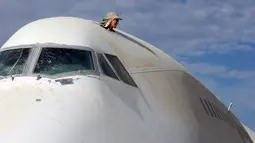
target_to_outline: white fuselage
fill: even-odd
[[[188,126],[184,124],[183,120],[174,115],[174,110],[168,110],[169,114],[166,113],[166,108],[160,106],[154,107],[156,103],[149,103],[145,99],[153,96],[148,94],[145,98],[140,91],[130,86],[126,86],[119,82],[106,77],[100,79],[96,76],[91,77],[83,76],[74,76],[69,78],[73,78],[73,84],[63,85],[50,79],[44,79],[36,80],[36,77],[18,77],[13,80],[9,79],[2,80],[0,83],[1,96],[0,97],[0,112],[1,118],[0,127],[0,142],[7,143],[16,143],[17,141],[21,143],[63,143],[78,142],[101,143],[120,142],[124,143],[133,142],[157,142],[166,143],[170,141],[179,142],[189,142],[195,140],[195,136],[188,133],[197,129]]]

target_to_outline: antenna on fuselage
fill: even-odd
[[[232,101],[229,106],[227,111],[230,112],[233,104],[232,105]]]

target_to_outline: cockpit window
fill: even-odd
[[[90,51],[76,49],[56,48],[43,48],[38,61],[35,68],[34,72],[43,74],[52,75],[67,72],[85,70],[94,70],[95,68],[93,63],[92,54]]]
[[[118,75],[124,83],[128,84],[132,86],[137,87],[136,83],[134,82],[132,78],[127,71],[124,66],[118,58],[118,57],[113,55],[107,54],[105,54],[111,64],[117,73]]]
[[[99,63],[101,67],[103,73],[107,76],[113,78],[117,80],[119,80],[117,76],[116,76],[114,72],[110,66],[107,62],[105,58],[104,58],[102,54],[98,54],[98,57]]]
[[[0,52],[0,76],[5,76],[17,74],[22,74],[23,70],[24,67],[29,55],[30,49],[31,48],[24,48],[20,49],[13,49]]]

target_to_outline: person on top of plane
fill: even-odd
[[[113,12],[110,12],[106,14],[102,20],[100,24],[101,26],[110,31],[114,32],[114,31],[113,29],[117,27],[119,20],[122,20],[122,18],[120,18],[117,14]]]

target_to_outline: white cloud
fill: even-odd
[[[243,71],[232,69],[227,68],[229,67],[224,66],[214,65],[206,63],[193,63],[181,62],[183,65],[193,73],[196,74],[209,75],[207,76],[211,75],[222,78],[239,79],[249,79],[254,78],[255,80],[255,71]]]
[[[152,43],[170,54],[181,55],[198,56],[208,53],[226,53],[234,50],[243,51],[251,50],[252,47],[236,44],[233,47],[233,42],[241,41],[246,42],[253,42],[255,38],[255,30],[253,27],[255,20],[254,16],[255,10],[253,6],[255,2],[249,0],[245,0],[240,3],[238,0],[227,0],[223,1],[219,0],[210,0],[206,1],[202,0],[167,0],[153,1],[141,0],[137,1],[131,0],[95,0],[91,1],[85,0],[79,0],[75,1],[67,0],[62,0],[48,1],[50,0],[38,1],[26,0],[21,2],[13,0],[4,0],[0,2],[0,16],[4,21],[2,26],[11,28],[5,32],[9,34],[9,35],[13,33],[13,27],[19,27],[33,20],[44,17],[59,16],[67,15],[83,17],[99,21],[107,11],[118,11],[124,19],[120,24],[120,28],[138,36],[148,41],[152,41]],[[221,42],[225,42],[227,44],[218,44]]]
[[[246,23],[252,22],[250,11],[254,8],[240,9],[235,7],[229,3],[225,3],[209,5],[210,1],[195,5],[188,1],[188,4],[172,4],[168,2],[163,3],[159,10],[157,5],[154,6],[154,11],[152,12],[147,10],[143,11],[141,10],[137,12],[127,13],[125,17],[128,17],[133,23],[130,22],[122,24],[128,29],[135,28],[136,31],[131,31],[143,37],[143,34],[139,33],[154,33],[148,36],[148,40],[152,40],[157,37],[162,38],[162,41],[153,42],[154,44],[165,49],[168,53],[172,53],[180,55],[198,55],[208,53],[226,53],[234,50],[243,51],[247,51],[247,49],[252,49],[252,47],[242,45],[234,44],[234,48],[232,48],[234,42],[242,41],[245,42],[254,42],[250,36],[255,32],[248,32],[254,26]],[[224,41],[227,44],[217,44]],[[139,26],[137,26],[138,23],[143,23]],[[199,52],[201,54],[192,54]]]
[[[211,50],[215,51],[215,53],[225,53],[231,51],[238,50],[245,51],[249,51],[253,50],[253,47],[247,45],[243,45],[234,43],[224,43],[222,44],[215,44],[208,46],[208,49]]]
[[[255,99],[254,92],[255,94],[255,88],[254,90],[255,85],[254,78],[248,81],[242,82],[241,82],[237,84],[233,85],[219,87],[217,92],[223,97],[225,101],[233,102],[235,106],[235,110],[245,112],[245,110],[253,110],[255,113],[255,107],[254,103]],[[219,86],[221,85],[220,83]]]

